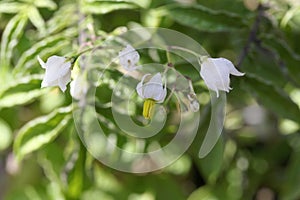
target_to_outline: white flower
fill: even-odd
[[[140,57],[138,53],[131,45],[127,45],[123,50],[119,52],[119,61],[120,65],[124,67],[126,71],[132,71],[136,69],[137,69],[136,63],[139,61]]]
[[[79,100],[87,93],[88,89],[88,83],[86,79],[85,74],[79,74],[70,84],[70,93],[73,98],[77,100]]]
[[[145,99],[143,111],[143,116],[147,119],[151,118],[153,110],[155,103],[161,103],[163,102],[165,98],[167,93],[166,84],[163,86],[161,74],[157,73],[146,83],[144,85],[144,79],[151,74],[147,74],[143,76],[141,82],[137,84],[136,90],[139,96]]]
[[[234,67],[234,66],[232,62],[224,58],[208,58],[202,63],[201,67],[200,74],[208,88],[215,91],[217,93],[217,97],[219,97],[219,90],[220,90],[228,92],[233,88],[230,88],[230,77],[229,79],[230,74],[237,76],[242,76],[245,74],[240,72]]]
[[[152,99],[156,101],[158,103],[162,103],[164,100],[166,96],[167,91],[166,87],[163,87],[162,78],[160,73],[156,73],[147,83],[144,84],[144,80],[146,77],[150,75],[151,74],[147,74],[143,76],[141,82],[137,85],[136,89],[139,96],[145,99]]]
[[[44,61],[38,56],[38,60],[42,68],[46,69],[45,75],[41,85],[41,87],[59,86],[63,93],[66,89],[66,85],[70,82],[71,78],[71,62],[69,61],[66,62],[66,58],[58,56],[52,56],[48,58],[46,63],[42,62]]]

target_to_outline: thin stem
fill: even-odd
[[[173,49],[177,50],[175,49],[185,51],[196,56],[197,57],[199,57],[199,55],[193,51],[183,47],[175,46],[168,46],[169,49]]]
[[[166,51],[167,60],[168,64],[167,63],[168,67],[173,67],[173,64],[171,60],[171,55],[168,47],[166,50]]]
[[[242,51],[239,57],[236,67],[239,68],[241,67],[242,63],[247,56],[250,50],[251,45],[252,43],[256,43],[258,40],[257,36],[259,29],[259,25],[260,27],[261,20],[264,14],[265,6],[264,6],[261,4],[259,4],[258,9],[258,13],[254,23],[250,31],[247,42]]]
[[[92,47],[84,50],[80,52],[75,56],[72,57],[73,59],[72,63],[75,63],[78,58],[83,54],[87,52],[96,50],[97,49],[105,49],[103,48],[108,49],[117,49],[114,47],[105,46],[97,45],[99,46]]]
[[[78,53],[76,56],[72,57],[74,59],[73,62],[74,64],[78,58],[83,54],[89,51],[91,51],[95,48],[93,47],[94,48],[89,48]]]
[[[191,79],[188,79],[189,83],[189,86],[192,94],[196,94],[195,93]]]
[[[166,104],[169,102],[175,90],[175,87],[173,87],[170,93],[167,98],[164,102]]]

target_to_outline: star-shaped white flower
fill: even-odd
[[[219,97],[219,90],[228,92],[232,89],[230,86],[230,74],[237,76],[242,76],[245,74],[240,72],[234,67],[234,66],[232,62],[224,58],[206,58],[202,64],[201,67],[200,74],[208,88],[216,92],[217,93],[217,97]]]
[[[143,111],[143,116],[147,119],[151,118],[153,110],[155,103],[161,103],[163,102],[165,98],[167,93],[166,84],[163,86],[162,78],[160,73],[156,73],[147,83],[144,83],[144,79],[151,74],[147,74],[143,76],[141,82],[137,84],[136,90],[139,96],[145,99]]]
[[[46,70],[42,83],[41,84],[42,89],[44,87],[59,86],[63,93],[66,89],[66,85],[70,82],[71,78],[71,63],[70,61],[66,61],[66,58],[54,55],[48,58],[46,63],[38,56],[37,58],[42,68]]]
[[[124,69],[128,71],[132,71],[136,69],[137,69],[137,67],[136,65],[140,58],[139,54],[138,53],[131,45],[127,45],[123,50],[119,52],[119,61],[120,65],[124,67]]]

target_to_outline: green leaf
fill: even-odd
[[[12,132],[10,127],[5,121],[0,118],[0,128],[1,132],[0,135],[1,133],[0,148],[0,153],[3,149],[4,150],[9,147],[11,143],[13,138],[12,136]]]
[[[151,4],[151,0],[137,0],[139,1],[135,0],[87,0],[87,2],[116,2],[114,3],[118,2],[125,3],[130,3],[138,5],[139,7],[146,8]]]
[[[37,160],[39,164],[43,169],[45,175],[48,180],[59,185],[60,189],[62,187],[61,172],[64,166],[65,162],[64,153],[64,148],[67,146],[63,145],[63,146],[58,143],[51,142],[53,143],[47,143],[49,144],[39,151],[38,150]],[[70,122],[67,128],[66,126],[66,129],[73,126],[74,125]],[[68,131],[67,129],[66,132]]]
[[[256,78],[263,82],[279,87],[283,87],[287,82],[288,81],[286,77],[284,75],[282,71],[281,66],[276,62],[276,58],[272,57],[272,53],[270,56],[270,52],[267,52],[260,49],[255,49],[249,53],[248,57],[244,60],[243,65],[243,71],[247,73],[246,74]],[[268,59],[265,58],[270,58]]]
[[[24,5],[23,3],[15,2],[0,2],[0,13],[17,13],[23,9]]]
[[[143,25],[150,27],[159,27],[160,24],[162,19],[162,15],[160,11],[156,9],[151,9],[147,10],[140,14],[142,14],[142,19]]]
[[[45,93],[47,90],[43,89],[39,88],[42,86],[41,85],[42,76],[36,75],[32,76],[30,76],[17,80],[11,85],[7,86],[4,90],[0,92],[0,109],[3,108],[14,107],[12,106],[22,105],[31,102],[38,97]]]
[[[238,15],[231,13],[223,11],[215,11],[200,5],[193,5],[193,7],[174,6],[166,7],[167,16],[171,17],[174,20],[178,23],[184,25],[194,28],[201,31],[228,31],[235,30],[247,27],[245,20]]]
[[[31,48],[24,52],[22,55],[13,71],[13,74],[19,77],[21,77],[28,73],[33,71],[37,72],[41,70],[41,68],[37,60],[37,56],[39,55],[42,57],[47,57],[56,53],[70,45],[70,41],[58,41],[52,46],[40,46],[37,44],[41,44],[44,42],[38,43]],[[32,54],[29,53],[32,52]]]
[[[211,183],[215,183],[220,173],[222,168],[223,158],[223,153],[224,149],[223,146],[223,142],[220,138],[212,150],[207,156],[202,159],[198,159],[196,162],[200,169],[204,178],[205,178],[207,182]]]
[[[38,7],[43,8],[49,8],[51,10],[55,10],[57,7],[56,3],[54,1],[50,0],[37,0],[33,2],[35,3],[34,4]]]
[[[203,187],[201,187],[196,190],[189,196],[187,200],[217,200],[219,199],[215,196],[213,190],[206,186]]]
[[[26,155],[34,151],[39,149],[48,143],[54,140],[58,135],[67,125],[71,118],[71,107],[64,107],[66,108],[61,108],[55,111],[50,114],[45,116],[39,117],[29,122],[22,127],[19,131],[16,137],[13,148],[14,152],[16,156],[19,161],[23,159],[25,155]]]
[[[14,28],[14,32],[12,33],[7,47],[6,58],[8,62],[12,59],[14,54],[13,53],[14,48],[17,46],[21,37],[24,33],[24,30],[27,24],[28,19],[26,18],[28,17],[22,17],[19,22],[15,29]]]
[[[82,8],[85,13],[92,14],[105,14],[116,10],[127,9],[134,9],[138,7],[135,4],[123,2],[113,2],[107,1],[109,2],[101,2],[85,3],[82,7]]]
[[[299,71],[300,61],[300,56],[295,53],[291,48],[284,40],[280,38],[276,38],[273,36],[267,36],[262,39],[264,45],[270,48],[274,51],[276,52],[280,59],[282,59],[283,62],[286,66],[290,76],[294,79],[293,80],[300,84],[300,75]]]
[[[290,98],[284,91],[274,87],[273,86],[260,81],[254,78],[251,78],[248,76],[243,78],[243,87],[253,95],[255,96],[257,100],[263,104],[264,106],[280,116],[284,118],[290,119],[296,122],[300,123],[300,112],[299,108]]]
[[[282,186],[281,193],[281,198],[279,199],[286,200],[290,200],[299,199],[300,197],[300,189],[299,191],[300,183],[300,174],[298,173],[300,166],[300,158],[299,160],[300,153],[299,149],[297,150],[296,150],[291,154],[289,163],[287,168],[286,169],[286,173],[284,177],[286,178],[285,184]],[[299,138],[294,138],[297,140],[299,140]]]
[[[73,153],[71,155],[66,165],[66,169],[65,172],[67,176],[67,188],[66,193],[69,199],[78,199],[81,195],[83,189],[85,185],[86,180],[85,173],[86,151],[86,150],[82,143],[79,148],[80,149],[75,149]],[[69,167],[72,166],[71,168]]]
[[[283,17],[280,23],[280,25],[283,29],[284,28],[289,24],[292,24],[288,22],[292,22],[292,19],[300,13],[300,6],[294,7],[293,6],[288,10],[287,11]]]
[[[19,38],[20,38],[24,31],[23,30],[27,23],[27,17],[21,14],[18,14],[13,17],[6,26],[2,36],[1,45],[0,59],[0,63],[2,70],[6,69],[9,67],[10,63],[9,63],[13,53],[13,49],[18,43]]]
[[[77,14],[76,16],[77,8],[76,4],[68,4],[61,6],[59,10],[56,11],[50,19],[46,22],[47,26],[47,33],[49,38],[50,34],[56,34],[64,30],[73,25],[77,25],[79,18],[79,17]],[[63,18],[60,16],[64,16]],[[69,19],[67,20],[64,19]]]
[[[36,7],[31,6],[28,11],[28,16],[33,25],[43,34],[44,34],[46,30],[45,27],[45,22],[44,20],[40,14]]]
[[[26,72],[34,69],[34,67],[39,68],[40,68],[40,65],[38,64],[37,57],[39,54],[42,58],[47,52],[46,56],[48,56],[52,55],[56,53],[67,46],[70,45],[71,40],[66,39],[66,38],[75,36],[78,32],[74,29],[67,29],[67,30],[59,34],[51,36],[48,37],[35,44],[30,48],[23,53],[18,61],[17,65],[16,66],[13,71],[14,76],[15,75],[22,76],[27,73]]]

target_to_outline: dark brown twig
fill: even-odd
[[[258,41],[257,35],[259,30],[259,26],[261,22],[262,17],[264,16],[264,12],[266,8],[266,7],[261,4],[259,4],[258,9],[257,7],[258,13],[254,23],[251,28],[247,42],[242,51],[239,57],[236,67],[239,68],[240,68],[242,63],[247,56],[248,54],[252,43],[257,43]]]

